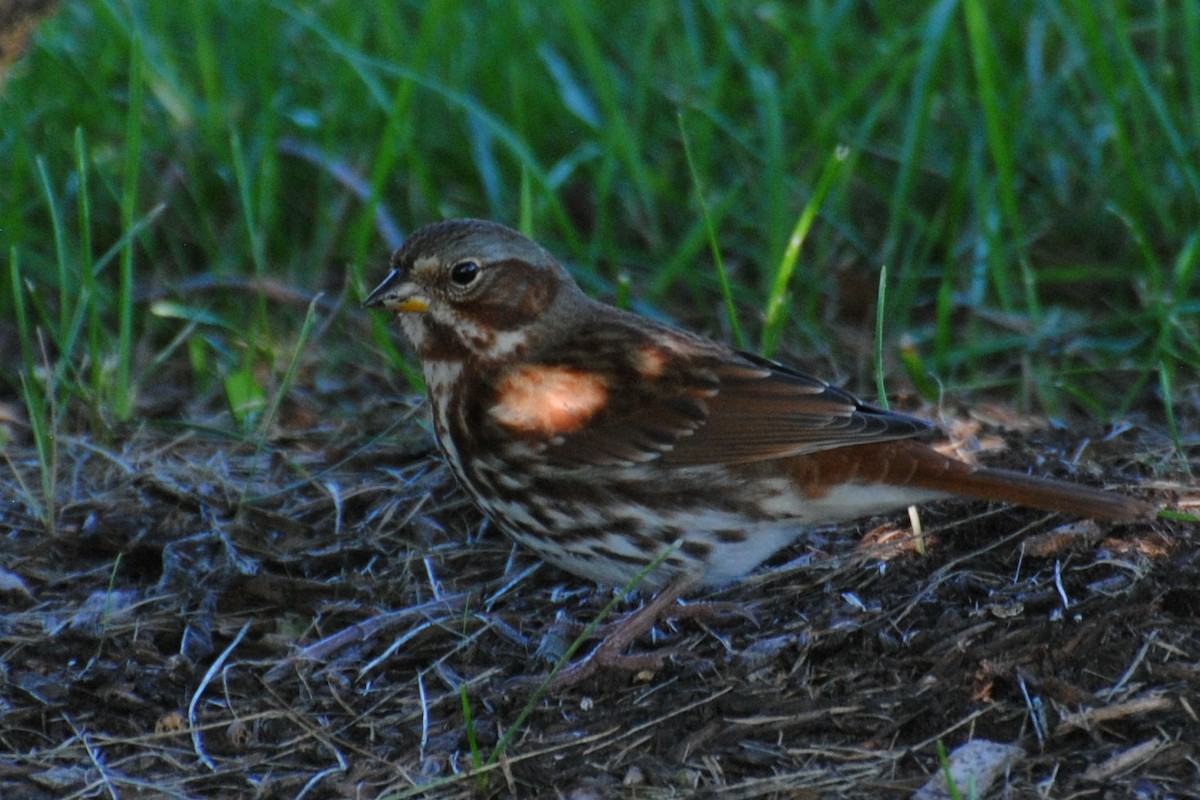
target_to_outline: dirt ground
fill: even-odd
[[[481,522],[432,452],[419,405],[378,384],[358,393],[353,411],[338,405],[346,386],[296,393],[267,442],[231,438],[227,419],[189,425],[149,423],[107,442],[60,436],[56,525],[43,525],[35,452],[15,425],[0,479],[0,792],[4,798],[128,797],[910,797],[939,769],[938,752],[974,740],[1010,745],[989,798],[1200,798],[1200,530],[1179,518],[1115,527],[978,503],[944,502],[920,510],[925,553],[918,552],[905,514],[812,533],[741,584],[690,601],[715,600],[717,613],[669,619],[637,647],[664,656],[659,666],[634,673],[605,672],[580,686],[529,702],[534,682],[614,595],[539,563]],[[1194,514],[1200,499],[1168,441],[1145,426],[1090,436],[1037,427],[1009,431],[962,416],[955,435],[989,461],[1131,491]],[[482,770],[472,770],[509,734],[504,754]],[[622,599],[617,615],[637,607],[637,597]]]

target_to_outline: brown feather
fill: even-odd
[[[708,417],[704,426],[664,457],[669,464],[745,463],[791,457],[840,447],[909,438],[929,430],[928,422],[867,405],[843,390],[781,364],[730,351],[726,357],[731,359],[714,370],[719,380],[719,389],[707,402]],[[752,363],[751,369],[732,360]]]
[[[548,370],[578,369],[602,376],[608,391],[608,405],[592,417],[586,427],[560,433],[546,446],[545,455],[552,462],[565,465],[635,463],[657,460],[674,467],[746,463],[774,460],[833,448],[912,437],[930,429],[928,422],[867,405],[844,391],[784,365],[737,351],[706,339],[597,304],[590,324],[573,328],[570,338],[526,359],[525,368],[532,359]]]
[[[882,484],[916,488],[973,498],[1003,502],[1099,520],[1127,522],[1151,518],[1155,507],[1139,500],[1099,489],[1008,470],[971,465],[942,455],[922,442],[897,441],[884,444],[841,448],[788,460],[786,468],[801,489],[811,497],[821,497],[832,487],[843,483]]]

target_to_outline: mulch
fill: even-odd
[[[16,425],[5,453],[0,496],[0,797],[102,797],[910,797],[940,769],[938,751],[981,740],[1012,746],[995,797],[1200,797],[1200,530],[1182,518],[1115,527],[983,503],[945,502],[921,508],[919,542],[905,514],[812,532],[744,582],[688,601],[713,607],[664,621],[637,648],[662,657],[636,673],[605,671],[581,685],[531,700],[540,677],[615,595],[541,564],[486,526],[432,452],[418,401],[365,402],[359,414],[293,407],[269,437],[231,436],[228,418],[184,426],[150,422],[103,441],[60,435],[53,510],[45,503],[36,454]],[[965,417],[950,426],[967,446],[1006,443],[986,460],[1132,491],[1194,515],[1200,499],[1164,437],[1134,426],[1105,439],[1041,427],[1004,432]],[[617,599],[617,616],[638,607],[637,595]]]

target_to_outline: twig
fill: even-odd
[[[251,625],[248,621],[243,626],[232,642],[218,657],[210,667],[203,677],[188,706],[188,720],[194,749],[201,761],[214,772],[218,769],[215,764],[204,751],[196,718],[196,706],[207,686],[220,671],[224,663],[245,635]]]

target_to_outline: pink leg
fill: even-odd
[[[695,616],[704,607],[702,603],[696,607],[696,612],[681,614],[676,613],[693,607],[687,606],[672,610],[672,605],[695,583],[695,579],[690,577],[674,579],[649,602],[635,613],[616,624],[599,645],[584,659],[562,669],[551,680],[548,691],[556,691],[576,685],[594,675],[599,668],[608,667],[631,671],[637,671],[656,668],[665,656],[665,652],[655,653],[625,654],[625,650],[634,642],[649,631],[660,619],[670,616]]]

